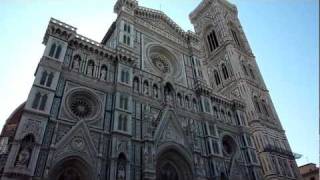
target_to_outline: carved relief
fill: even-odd
[[[28,119],[30,120],[26,120],[23,125],[22,129],[21,134],[20,136],[22,137],[30,133],[32,133],[36,139],[38,139],[42,136],[43,130],[42,125],[41,127],[41,122],[39,121]]]

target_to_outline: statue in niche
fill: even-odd
[[[151,146],[147,146],[149,147],[145,147],[144,152],[144,157],[145,165],[148,165],[152,163],[153,155]]]
[[[144,83],[143,88],[143,93],[146,95],[150,94],[147,92],[149,91],[148,84],[146,83]]]
[[[27,167],[29,162],[30,157],[31,153],[30,155],[30,150],[27,148],[23,148],[20,152],[17,159],[16,165],[19,166]]]
[[[77,56],[74,58],[73,65],[73,70],[78,72],[80,68],[80,62],[81,60],[79,56]]]
[[[117,171],[117,178],[115,179],[120,180],[125,180],[126,175],[125,168],[125,164],[123,162],[119,162],[118,168]]]
[[[87,70],[87,75],[92,76],[93,76],[93,71],[94,65],[90,63],[89,64]]]
[[[103,66],[101,69],[100,75],[100,79],[103,80],[107,80],[107,71],[106,67]]]
[[[153,89],[153,93],[156,98],[158,98],[158,87],[157,89],[154,85]]]
[[[134,90],[135,92],[139,92],[139,82],[136,78],[133,83]]]

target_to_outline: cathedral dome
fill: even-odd
[[[15,131],[18,126],[19,122],[20,122],[24,107],[26,102],[24,102],[14,110],[7,120],[6,119],[5,125],[2,130],[1,135],[3,137],[7,137],[9,136],[13,138]]]

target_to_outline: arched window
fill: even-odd
[[[51,71],[51,73],[49,75],[47,82],[46,81],[46,86],[49,87],[51,86],[54,75]]]
[[[207,36],[207,41],[209,46],[210,52],[211,52],[217,48],[219,46],[215,31],[213,29]]]
[[[149,84],[147,80],[145,80],[143,84],[143,93],[146,95],[150,94],[149,93]]]
[[[240,42],[238,38],[237,34],[235,30],[231,29],[231,32],[234,40],[238,46],[240,46]]]
[[[56,45],[54,42],[51,46],[49,53],[49,56],[52,57],[54,56],[54,53],[56,49]]]
[[[59,59],[62,48],[60,44],[57,48],[55,55],[55,58],[58,59]]]
[[[246,76],[248,76],[248,72],[246,66],[244,65],[242,65],[243,70]]]
[[[134,77],[133,80],[133,88],[134,92],[139,92],[139,81],[138,77]]]
[[[47,95],[43,95],[41,99],[41,101],[40,105],[39,110],[44,110],[46,105],[47,99],[48,98]]]
[[[46,72],[48,71],[43,71],[42,74],[40,82],[40,85],[44,85],[46,81],[48,73]]]
[[[33,109],[37,109],[39,105],[41,97],[41,93],[39,91],[35,96],[34,101],[33,99],[32,107]]]
[[[226,64],[222,64],[221,66],[224,78],[224,79],[228,79],[229,77],[228,71],[225,65]]]
[[[217,71],[218,70],[214,70],[214,76],[216,84],[217,85],[219,85],[221,82],[220,77]]]

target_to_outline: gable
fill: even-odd
[[[172,142],[188,147],[188,143],[186,137],[180,124],[177,119],[177,117],[174,113],[173,110],[165,110],[165,111],[160,118],[160,124],[157,128],[155,135],[155,140],[158,145],[162,143],[168,142]]]
[[[95,147],[91,138],[89,130],[87,126],[84,121],[80,121],[57,143],[54,147],[56,150],[54,156],[53,162],[56,163],[61,160],[67,157],[72,156],[78,156],[82,158],[88,162],[89,163],[94,164],[94,160],[96,155],[97,155],[97,151]]]

